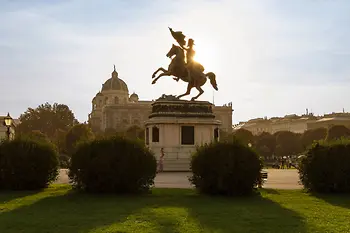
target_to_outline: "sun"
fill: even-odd
[[[215,62],[215,59],[211,50],[211,48],[209,44],[208,44],[204,41],[195,41],[194,49],[196,53],[193,59],[197,62],[201,64],[205,67],[209,65],[209,66]]]

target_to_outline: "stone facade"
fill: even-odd
[[[145,135],[146,133],[145,141],[146,145],[155,153],[157,159],[159,160],[160,154],[160,149],[163,148],[165,154],[164,163],[164,171],[189,171],[191,154],[195,151],[197,146],[200,146],[215,140],[219,140],[219,128],[221,124],[221,121],[215,119],[211,103],[202,101],[164,100],[157,100],[152,105],[152,112],[145,124],[146,128]]]
[[[102,86],[101,91],[96,94],[92,101],[92,110],[89,116],[89,123],[94,131],[103,131],[109,128],[117,129],[117,130],[122,131],[134,125],[144,128],[145,121],[147,120],[152,110],[152,103],[155,101],[140,100],[137,94],[133,93],[129,95],[128,85],[124,81],[120,79],[116,70],[111,73],[111,78],[106,81]],[[222,121],[221,129],[226,131],[231,132],[232,128],[232,103],[221,106],[213,106],[213,111],[217,120]]]
[[[302,133],[309,129],[314,129],[323,127],[328,128],[334,125],[344,125],[350,129],[350,113],[333,113],[322,116],[314,116],[311,114],[299,116],[295,115],[287,115],[283,117],[276,117],[268,119],[266,118],[259,118],[250,120],[246,122],[241,122],[233,127],[234,131],[242,128],[251,131],[255,136],[263,132],[267,132],[272,134],[281,131],[290,131],[296,133]]]

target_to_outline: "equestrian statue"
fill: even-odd
[[[177,96],[178,99],[182,97],[190,94],[192,88],[195,87],[199,92],[199,94],[191,99],[192,102],[205,92],[203,90],[201,87],[206,83],[208,77],[211,84],[215,90],[218,90],[215,74],[212,72],[204,73],[204,67],[199,63],[194,60],[195,52],[193,48],[194,44],[194,40],[190,38],[186,44],[185,35],[180,31],[175,31],[171,28],[169,28],[170,32],[173,37],[177,42],[179,46],[173,44],[171,50],[165,55],[172,60],[169,65],[167,70],[161,67],[154,72],[152,76],[153,80],[152,84],[155,84],[160,77],[165,76],[174,76],[174,80],[178,81],[181,80],[188,83],[187,90],[184,94]],[[156,77],[156,75],[160,70],[162,73]]]

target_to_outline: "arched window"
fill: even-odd
[[[107,104],[108,100],[108,97],[105,97],[104,104]]]

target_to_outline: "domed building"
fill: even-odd
[[[152,101],[143,100],[139,100],[139,96],[135,93],[129,94],[129,90],[127,85],[119,76],[114,65],[114,69],[109,79],[103,84],[100,92],[98,92],[92,100],[92,111],[89,115],[89,123],[94,131],[104,131],[107,129],[112,128],[119,131],[123,131],[130,127],[135,125],[144,128],[144,123],[148,118],[148,117],[151,112],[151,107]],[[232,131],[232,104],[221,106],[214,106],[213,110],[216,118],[222,122],[221,126],[224,131]]]

